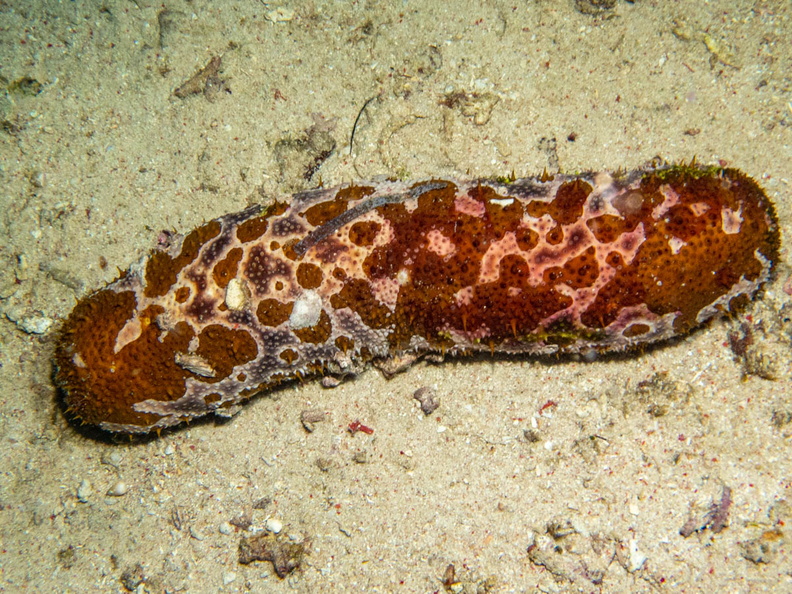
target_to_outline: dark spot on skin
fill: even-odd
[[[229,251],[228,255],[214,266],[212,274],[214,280],[218,287],[222,288],[226,288],[231,279],[236,278],[238,266],[243,254],[243,250],[237,247]]]
[[[230,376],[235,366],[243,364],[255,359],[258,353],[258,349],[254,340],[246,330],[239,330],[229,329],[220,325],[209,325],[199,335],[199,345],[196,353],[206,361],[216,373],[212,378],[202,378],[203,382],[212,383],[217,382]]]
[[[323,278],[323,272],[318,266],[308,263],[301,263],[298,267],[296,275],[298,284],[305,289],[313,289],[317,288],[321,285]]]
[[[349,233],[350,240],[357,246],[366,247],[373,245],[375,239],[381,228],[379,223],[371,221],[367,221],[363,222],[357,222],[351,226]]]
[[[287,321],[291,315],[293,308],[293,302],[286,303],[282,303],[274,299],[264,299],[259,303],[256,314],[258,319],[264,326],[271,327],[276,327]]]
[[[338,348],[345,353],[354,350],[355,341],[352,339],[345,336],[340,336],[335,339],[334,345]]]
[[[175,300],[179,303],[185,303],[189,298],[191,292],[189,287],[184,286],[179,288],[174,294]]]
[[[312,206],[305,211],[304,215],[307,222],[315,227],[320,227],[341,214],[347,210],[348,199],[341,197],[333,200],[320,203]]]
[[[296,361],[299,359],[298,353],[292,349],[286,349],[280,353],[279,357],[285,361],[288,365],[292,365]]]

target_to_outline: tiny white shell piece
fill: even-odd
[[[283,528],[283,524],[281,521],[274,518],[268,518],[265,522],[265,528],[270,532],[276,534],[280,533]]]
[[[127,484],[123,481],[119,480],[105,493],[109,496],[120,497],[124,495],[128,492],[129,488]]]
[[[226,288],[225,299],[225,303],[228,308],[233,311],[240,311],[248,308],[250,301],[250,291],[247,282],[239,278],[235,278],[230,280]]]

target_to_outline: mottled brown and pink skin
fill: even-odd
[[[753,180],[736,170],[690,166],[673,166],[621,174],[600,173],[537,179],[366,183],[300,193],[267,209],[257,206],[220,218],[156,250],[117,281],[82,300],[65,323],[56,354],[57,382],[64,390],[67,407],[79,420],[116,433],[147,433],[210,413],[229,414],[250,396],[286,381],[314,374],[355,375],[367,361],[409,360],[431,351],[452,355],[478,351],[534,354],[619,351],[676,337],[753,297],[770,276],[779,245],[773,206]]]

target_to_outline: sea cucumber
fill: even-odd
[[[172,237],[111,284],[81,300],[63,324],[55,353],[55,379],[71,417],[111,432],[144,434],[212,413],[228,416],[252,396],[289,380],[320,374],[335,379],[355,375],[371,360],[393,370],[430,352],[455,355],[483,352],[535,354],[621,351],[682,335],[710,319],[747,303],[770,277],[779,251],[779,232],[773,205],[755,181],[737,170],[692,164],[651,166],[629,172],[547,176],[522,179],[391,181],[352,184],[297,193],[289,201],[254,207],[210,221],[183,237]]]

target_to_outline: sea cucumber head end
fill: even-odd
[[[187,372],[175,363],[174,354],[180,345],[189,343],[192,333],[179,325],[163,337],[153,318],[159,313],[154,307],[142,312],[136,312],[136,298],[133,292],[108,288],[99,291],[81,300],[63,325],[55,353],[55,382],[64,392],[64,403],[68,412],[82,423],[110,428],[115,433],[146,433],[162,426],[156,414],[138,412],[134,406],[148,399],[176,400],[184,393]],[[118,350],[119,341],[126,343]]]

